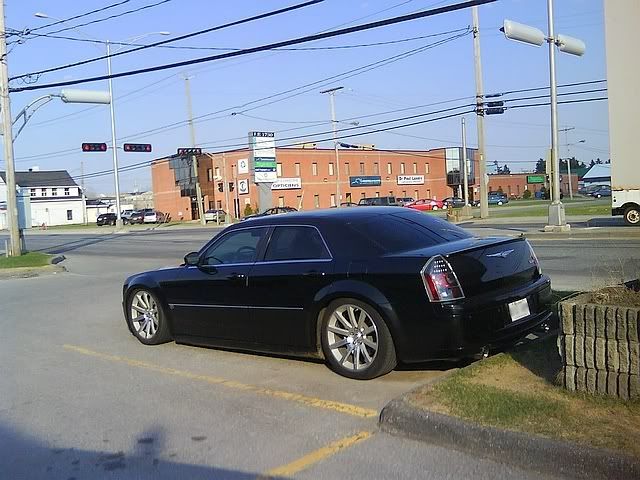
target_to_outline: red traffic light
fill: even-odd
[[[178,148],[177,151],[177,155],[183,156],[192,155],[201,155],[202,153],[202,149],[200,148]]]
[[[152,150],[152,145],[150,144],[135,144],[125,143],[123,146],[124,151],[127,152],[151,152]]]
[[[95,152],[97,151],[102,152],[107,151],[107,144],[105,143],[82,143],[82,151],[85,152]]]

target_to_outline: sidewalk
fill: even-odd
[[[37,235],[60,235],[71,234],[76,235],[80,234],[97,235],[125,234],[138,232],[167,231],[191,229],[209,229],[214,230],[220,228],[224,228],[225,224],[219,226],[214,223],[208,223],[205,227],[195,220],[190,222],[159,224],[125,225],[119,230],[112,226],[89,226],[79,225],[76,227],[72,226],[60,228],[53,227],[46,229],[41,229],[36,227],[25,230],[26,236]]]

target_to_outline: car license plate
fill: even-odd
[[[521,319],[530,315],[530,311],[527,299],[526,298],[508,304],[511,321],[516,321]]]

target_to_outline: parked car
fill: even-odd
[[[226,212],[221,209],[210,209],[205,212],[204,217],[206,222],[211,222],[209,221],[220,223],[224,222],[226,218]]]
[[[447,208],[450,206],[453,208],[459,208],[464,207],[465,203],[464,199],[459,197],[448,197],[442,200],[443,203],[445,208]]]
[[[391,196],[386,196],[384,197],[366,197],[359,200],[358,205],[361,206],[397,206],[397,202],[395,197]]]
[[[416,210],[423,211],[427,211],[443,209],[444,207],[443,201],[436,200],[430,199],[420,199],[413,202],[403,205],[407,208],[410,208]]]
[[[287,213],[295,212],[298,210],[292,207],[284,206],[286,207],[275,207],[267,209],[264,212],[246,216],[241,220],[246,220],[256,218],[273,215],[277,215]]]
[[[330,368],[343,376],[368,380],[391,371],[398,362],[413,363],[433,359],[476,357],[493,349],[512,344],[550,319],[551,283],[542,273],[532,247],[524,237],[479,238],[439,218],[405,208],[373,207],[367,208],[331,209],[267,216],[227,227],[199,250],[186,255],[182,266],[140,273],[126,279],[123,290],[123,305],[128,329],[142,344],[153,345],[173,340],[187,344],[324,358]]]
[[[396,197],[396,201],[398,206],[405,206],[410,203],[412,203],[416,200],[412,197]]]
[[[135,211],[136,210],[129,209],[121,212],[121,219],[122,219],[124,224],[130,223],[129,222],[131,216]]]
[[[606,197],[610,197],[612,196],[611,192],[611,188],[607,186],[604,186],[592,192],[591,195],[592,196],[596,198]]]
[[[116,225],[117,217],[118,216],[114,213],[106,213],[98,215],[96,222],[97,227],[98,226],[109,225]]]
[[[143,222],[144,223],[164,223],[165,221],[165,215],[164,213],[159,211],[152,210],[144,213]]]
[[[503,194],[490,194],[488,197],[488,204],[491,205],[502,205],[508,203],[509,201],[507,196]]]
[[[147,213],[155,211],[153,209],[149,208],[145,209],[144,209],[133,212],[129,218],[129,223],[132,224],[143,224],[144,222],[144,217]]]

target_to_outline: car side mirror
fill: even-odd
[[[192,252],[185,255],[184,259],[185,265],[190,266],[195,266],[199,265],[200,257],[198,252]]]

